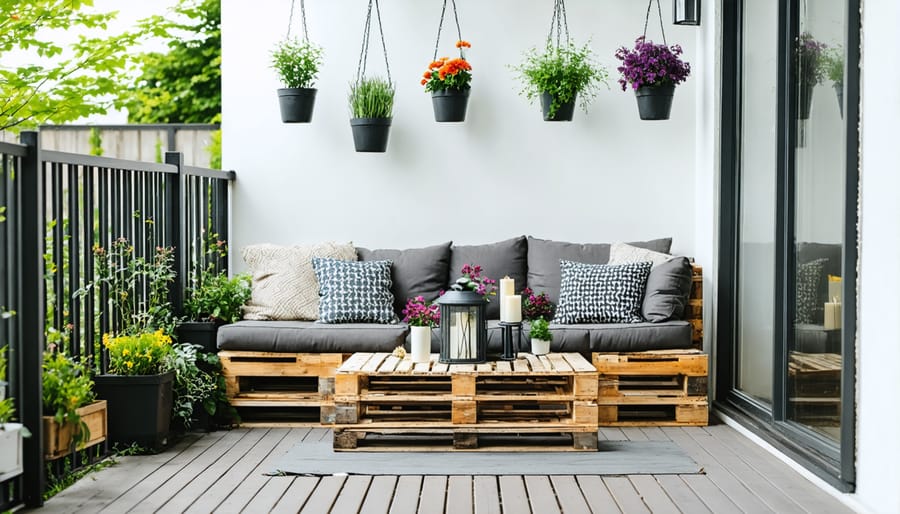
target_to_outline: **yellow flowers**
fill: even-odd
[[[111,373],[129,375],[147,375],[158,374],[166,360],[173,354],[172,341],[171,337],[160,330],[153,332],[146,332],[133,335],[113,336],[105,333],[102,338],[104,347],[109,351],[109,369]]]

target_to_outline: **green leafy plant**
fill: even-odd
[[[588,105],[596,95],[601,84],[608,86],[608,73],[605,67],[593,61],[591,48],[586,44],[580,48],[573,43],[555,47],[549,39],[541,53],[535,47],[526,52],[524,63],[511,68],[518,73],[519,80],[524,84],[520,93],[532,102],[543,93],[547,93],[553,98],[548,115],[553,118],[561,105],[570,102],[579,93],[579,104],[586,113]]]
[[[197,351],[202,347],[186,343],[172,345],[173,352],[164,364],[164,371],[175,371],[175,377],[173,391],[173,419],[181,422],[185,428],[190,428],[195,405],[202,405],[211,414],[215,413],[215,393],[217,389],[217,380],[215,374],[201,369],[198,365],[198,359],[202,353]],[[210,408],[205,407],[210,404]]]
[[[844,54],[843,49],[839,46],[827,48],[824,52],[819,63],[823,68],[827,79],[835,83],[843,83],[844,73]]]
[[[395,88],[390,82],[379,77],[363,77],[356,83],[351,84],[351,90],[349,96],[349,104],[351,112],[353,118],[391,118],[393,109]]]
[[[6,397],[2,400],[0,400],[0,425],[10,422],[14,417],[15,413],[14,402],[13,398]],[[8,349],[8,346],[3,346],[0,350],[0,387],[6,387],[7,367],[7,360],[6,353]]]
[[[227,243],[218,239],[218,234],[212,234],[207,238],[204,256],[205,265],[200,273],[191,273],[190,286],[187,290],[184,306],[185,315],[193,321],[210,321],[222,323],[232,323],[241,319],[243,306],[251,297],[251,277],[247,274],[239,274],[229,279],[225,270],[217,270],[217,262],[227,256]]]
[[[545,341],[553,341],[553,336],[549,329],[549,322],[542,318],[538,318],[531,322],[530,333],[530,337],[533,339],[537,339]]]
[[[74,428],[72,432],[74,437],[70,443],[70,447],[76,447],[80,444],[90,439],[90,431],[77,412],[78,409],[95,401],[95,395],[93,389],[93,384],[88,367],[82,363],[76,361],[60,352],[49,351],[44,353],[42,383],[43,412],[45,416],[53,416],[56,422],[61,425],[71,424]]]
[[[271,54],[272,59],[271,66],[277,73],[286,88],[309,88],[313,86],[322,63],[323,49],[306,40],[287,39],[278,43]]]

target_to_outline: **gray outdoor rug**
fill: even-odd
[[[310,475],[321,476],[340,474],[373,475],[615,475],[638,474],[702,474],[702,469],[675,442],[645,441],[600,441],[598,452],[561,451],[557,452],[493,452],[489,451],[377,452],[368,451],[334,452],[332,448],[332,437],[317,441],[306,440],[298,443],[276,462],[272,474]]]

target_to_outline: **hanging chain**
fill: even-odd
[[[369,41],[371,26],[371,18],[373,0],[369,0],[368,8],[363,37],[363,41],[358,64],[356,83],[359,83],[360,79],[365,76],[367,64]],[[382,45],[387,75],[388,82],[392,84],[392,80],[389,66],[385,40],[383,32],[383,28],[380,13],[379,0],[374,0],[376,14]]]
[[[437,36],[434,50],[433,61],[437,60],[437,54],[438,56],[440,37],[441,39],[442,26],[444,21],[447,3],[447,0],[443,1]],[[462,40],[461,32],[456,5],[456,0],[451,0],[458,37],[458,41]]]
[[[305,0],[300,0],[301,14],[301,21],[303,36],[304,41],[308,41],[308,32],[306,20],[305,4]],[[296,0],[292,0],[291,3],[286,39],[290,39],[291,31],[293,22],[293,18],[295,9]]]
[[[564,0],[555,0],[553,15],[551,19],[550,30],[548,34],[548,43],[552,42],[554,30],[556,34],[556,49],[560,48],[561,44],[561,35],[565,32],[566,42],[566,46],[570,45],[570,40],[567,22],[567,18]]]
[[[659,0],[655,0],[658,10],[658,16],[664,45],[668,46],[666,40],[660,5]],[[643,34],[643,38],[646,42],[646,35],[649,21],[650,13],[654,0],[649,0],[648,6],[645,18],[645,24]]]

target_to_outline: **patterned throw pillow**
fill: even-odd
[[[635,323],[643,321],[641,314],[642,299],[651,267],[651,262],[646,262],[618,265],[599,265],[560,260],[561,288],[558,308],[553,322],[559,324],[596,323]]]
[[[820,300],[821,295],[825,282],[824,270],[828,260],[827,258],[821,258],[797,265],[796,286],[796,309],[795,324],[823,324],[823,316],[818,315],[824,311],[824,306]]]
[[[315,257],[325,257],[356,261],[357,256],[355,247],[351,243],[343,244],[325,242],[315,245],[281,246],[269,244],[253,245],[242,248],[242,256],[252,276],[252,294],[250,300],[244,309],[244,319],[253,320],[316,320],[318,316],[318,285],[311,261]]]
[[[393,309],[393,296],[391,292],[391,260],[353,262],[327,258],[314,258],[312,262],[319,285],[319,323],[351,323],[356,322],[395,323],[397,319]]]
[[[614,242],[610,248],[610,257],[607,264],[624,264],[648,261],[652,263],[652,269],[674,257],[672,255],[630,245],[626,243]]]

